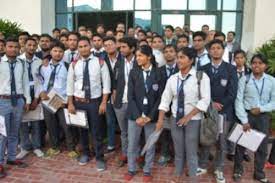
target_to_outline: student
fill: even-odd
[[[128,29],[127,36],[129,37],[133,37],[134,39],[135,35],[135,29],[133,27],[129,27]]]
[[[159,130],[163,127],[165,113],[170,110],[170,104],[172,101],[171,111],[172,109],[172,115],[171,132],[174,144],[175,152],[175,176],[177,177],[182,176],[185,158],[186,159],[188,168],[188,175],[192,177],[201,174],[198,170],[198,154],[197,156],[199,141],[200,122],[203,112],[207,111],[210,101],[210,81],[208,76],[204,73],[202,73],[202,78],[200,82],[200,88],[198,84],[197,71],[192,66],[194,63],[196,55],[196,51],[191,48],[184,48],[179,50],[177,56],[177,63],[179,70],[179,72],[171,76],[168,80],[164,91],[161,98],[161,102],[159,106],[160,111],[157,126],[157,130]]]
[[[115,36],[118,43],[120,39],[123,38],[125,33],[122,31],[116,31]]]
[[[212,62],[202,67],[202,70],[209,76],[211,84],[211,96],[212,104],[213,108],[217,110],[225,119],[223,123],[223,128],[219,134],[218,139],[216,146],[215,167],[215,175],[217,183],[224,183],[225,179],[223,174],[225,155],[226,150],[227,152],[227,143],[226,139],[228,131],[233,125],[234,107],[234,102],[236,97],[238,80],[236,70],[232,65],[225,62],[222,58],[224,51],[224,45],[222,41],[218,40],[214,40],[209,43],[209,52]],[[202,174],[207,172],[207,170],[210,147],[202,146],[201,149],[201,161],[200,165]]]
[[[103,38],[105,35],[105,28],[103,24],[98,24],[96,27],[96,33],[102,36]]]
[[[232,53],[232,54],[236,51],[241,49],[241,47],[239,43],[235,40],[236,33],[233,31],[229,31],[227,34],[227,40],[225,46],[226,48],[227,46],[228,51]]]
[[[177,40],[176,47],[177,45],[177,50],[179,50],[186,47],[189,47],[189,37],[184,34],[182,35],[180,35]]]
[[[114,35],[114,34],[113,30],[107,30],[106,33],[106,37],[113,37]]]
[[[237,74],[239,79],[243,76],[247,75],[251,73],[251,71],[248,67],[246,63],[246,53],[242,50],[236,50],[234,53],[234,61],[236,64]]]
[[[116,31],[116,32],[121,31],[125,33],[125,24],[121,22],[119,22],[118,24],[117,22]]]
[[[62,59],[64,54],[65,47],[61,42],[57,41],[52,44],[50,53],[52,58],[47,66],[43,65],[39,70],[39,74],[43,80],[41,83],[40,90],[41,90],[40,97],[43,100],[49,100],[48,93],[53,89],[60,95],[65,98],[67,97],[66,92],[67,74],[68,66]],[[78,154],[75,150],[75,145],[73,141],[73,137],[72,135],[71,128],[66,124],[64,112],[63,108],[60,109],[54,114],[50,111],[47,108],[43,107],[44,114],[44,118],[48,131],[49,135],[50,147],[47,151],[45,155],[46,157],[51,158],[59,154],[60,152],[59,127],[60,127],[64,130],[67,148],[69,152],[68,156],[73,159],[77,158]]]
[[[46,56],[50,54],[50,50],[52,39],[52,37],[48,34],[42,34],[40,37],[39,42],[39,46],[41,49],[41,51],[37,52],[36,52],[35,56],[36,56],[41,59],[42,59]]]
[[[121,146],[122,152],[119,158],[117,163],[119,167],[120,167],[124,166],[127,162],[127,158],[128,136],[128,120],[127,116],[128,98],[128,84],[130,71],[135,67],[137,67],[137,65],[134,54],[137,46],[137,42],[135,38],[130,37],[127,37],[120,39],[120,52],[123,57],[124,57],[122,61],[121,62],[117,62],[115,66],[115,72],[114,74],[115,76],[113,92],[114,100],[114,108],[117,119],[121,132],[120,139],[121,137]]]
[[[165,61],[162,51],[164,47],[164,41],[162,37],[158,35],[154,37],[153,36],[152,44],[153,54],[155,57],[155,59],[158,65],[158,67],[160,67],[164,65],[165,65]]]
[[[0,58],[5,55],[5,41],[1,39],[0,40]]]
[[[70,32],[68,35],[68,48],[64,53],[63,61],[70,64],[71,63],[77,60],[79,56],[77,48],[77,43],[80,36],[79,33],[75,32]]]
[[[265,168],[270,169],[274,169],[275,167],[275,140],[273,140],[272,145],[271,151],[267,162],[265,164]]]
[[[201,31],[205,33],[207,35],[209,32],[209,26],[206,24],[202,26]]]
[[[78,159],[79,165],[86,165],[90,161],[89,138],[89,133],[91,133],[95,144],[96,166],[98,171],[102,171],[106,169],[104,160],[103,145],[103,133],[104,129],[102,125],[103,123],[102,115],[106,112],[106,108],[108,97],[110,93],[111,84],[110,75],[106,63],[101,61],[91,53],[91,47],[89,39],[86,37],[80,37],[78,44],[78,51],[80,55],[80,59],[73,64],[71,64],[69,69],[67,83],[68,109],[70,113],[75,113],[75,110],[83,110],[87,112],[89,129],[80,128],[80,139],[83,149],[82,156]]]
[[[60,33],[60,29],[56,28],[55,27],[52,31],[52,37],[55,39],[59,40]]]
[[[224,61],[233,65],[235,65],[235,63],[233,61],[233,53],[229,52],[228,48],[226,46],[224,50],[223,59]],[[222,41],[225,46],[226,35],[225,37],[225,34],[223,32],[217,31],[214,36],[214,39],[217,39]]]
[[[100,59],[104,60],[104,59],[106,52],[104,51],[103,42],[103,38],[102,36],[98,34],[94,34],[92,37],[92,41],[93,49],[92,47],[91,52],[94,56],[99,58]]]
[[[60,34],[60,39],[59,37],[60,42],[64,44],[66,51],[68,48],[68,34]]]
[[[123,58],[121,54],[117,51],[116,40],[114,37],[104,37],[103,42],[104,48],[107,54],[106,53],[105,60],[106,64],[107,64],[110,75],[111,81],[111,92],[112,92],[114,88],[115,80],[115,73],[114,75],[115,69],[115,65],[119,62],[123,61]],[[114,97],[111,93],[108,100],[106,112],[107,130],[108,139],[108,143],[107,152],[113,152],[115,149],[115,135],[116,125],[117,121],[113,106],[114,102]]]
[[[88,30],[87,30],[86,26],[79,26],[78,29],[78,33],[82,36],[87,36],[87,34]]]
[[[147,36],[146,39],[147,42],[150,47],[152,47],[152,43],[153,37],[151,36]]]
[[[169,111],[165,113],[164,120],[164,128],[160,138],[161,148],[161,154],[159,159],[158,162],[161,166],[165,166],[171,159],[171,154],[170,145],[172,144],[171,131],[171,124],[173,119],[171,109]],[[176,53],[177,55],[176,48],[172,45],[166,45],[164,48],[164,57],[166,61],[166,65],[160,67],[161,77],[162,82],[163,86],[162,88],[164,89],[167,81],[172,75],[178,72],[178,68],[176,62]]]
[[[145,40],[146,40],[147,34],[146,36],[146,31],[142,30],[140,30],[137,35],[137,37],[138,41]]]
[[[0,79],[2,83],[0,90],[0,115],[5,118],[5,124],[6,128],[7,136],[0,134],[0,179],[6,176],[4,168],[5,151],[7,148],[7,164],[21,168],[25,168],[27,165],[23,162],[16,159],[16,155],[18,140],[19,129],[24,109],[28,112],[31,101],[29,86],[29,83],[27,71],[25,64],[17,58],[19,51],[19,47],[18,40],[13,38],[7,38],[5,45],[6,54],[1,58],[0,63]]]
[[[32,102],[30,106],[30,110],[34,110],[37,108],[39,101],[39,93],[38,88],[39,84],[38,73],[39,68],[43,61],[34,55],[37,48],[37,43],[34,39],[30,38],[29,37],[26,41],[25,48],[25,53],[22,54],[19,58],[23,61],[27,67],[27,71],[29,82],[30,91],[30,95],[32,100]],[[40,125],[40,121],[34,121],[30,122],[25,122],[21,123],[20,128],[20,142],[21,152],[15,157],[18,159],[22,159],[32,151],[38,157],[42,157],[45,155],[44,154],[41,150],[41,142]]]
[[[28,32],[20,32],[18,36],[18,40],[20,48],[20,54],[23,54],[25,51],[25,45],[26,41],[30,36]]]
[[[160,73],[158,68],[155,62],[151,47],[145,45],[138,48],[136,52],[136,57],[139,67],[135,68],[130,71],[128,86],[128,97],[129,103],[127,111],[128,111],[128,142],[129,140],[128,149],[128,172],[124,178],[126,181],[130,181],[136,173],[136,160],[139,155],[139,143],[141,135],[142,130],[144,129],[146,142],[150,135],[154,132],[155,128],[155,123],[157,119],[158,111],[158,106],[160,102],[160,99],[162,88],[161,89],[162,84],[160,78]],[[155,147],[154,145],[147,150],[145,157],[145,164],[143,168],[143,182],[150,182],[152,179],[151,170],[153,163],[155,152]]]
[[[176,40],[173,36],[174,30],[173,26],[169,25],[168,24],[165,28],[164,33],[164,41],[165,45],[171,44],[175,46],[176,46]]]
[[[203,66],[208,64],[210,63],[210,59],[208,55],[208,52],[205,47],[206,41],[205,43],[206,38],[206,34],[204,32],[200,31],[193,33],[193,48],[196,50],[197,54],[195,66],[196,69],[197,67],[197,70],[200,70]]]
[[[235,102],[236,114],[239,119],[243,125],[243,130],[248,132],[251,128],[257,130],[265,134],[266,136],[255,153],[254,168],[254,179],[262,183],[270,183],[265,174],[263,170],[267,154],[269,133],[269,124],[270,117],[269,113],[274,109],[275,103],[275,81],[273,77],[265,73],[268,64],[267,60],[262,54],[257,54],[252,57],[251,61],[251,65],[252,73],[240,79],[239,84],[237,97]],[[234,173],[233,177],[235,181],[239,181],[244,172],[242,164],[243,158],[243,154],[245,149],[237,144],[234,165]]]

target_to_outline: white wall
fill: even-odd
[[[55,26],[55,11],[54,0],[1,0],[0,3],[0,18],[8,19],[19,23],[23,29],[31,33],[50,33],[52,28]]]

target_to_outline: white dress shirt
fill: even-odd
[[[69,49],[67,49],[64,53],[63,59],[61,59],[65,62],[69,63],[70,65],[72,58],[72,52],[74,52],[73,57],[73,59],[74,61],[78,59],[79,57],[79,55],[78,50],[75,50],[73,51]]]
[[[24,95],[24,96],[26,99],[26,103],[29,104],[31,103],[30,91],[28,75],[26,64],[25,65],[24,61],[20,61],[17,57],[14,71],[16,90],[16,94],[19,95]],[[0,91],[0,95],[4,95],[9,96],[11,95],[11,80],[10,65],[8,59],[8,58],[5,54],[2,58],[1,56],[0,65],[0,78],[1,84]]]
[[[160,50],[154,49],[153,50],[153,54],[155,57],[156,62],[158,63],[158,67],[160,67],[166,64],[166,61],[163,54]]]
[[[196,58],[195,68],[197,68],[198,62],[199,60],[200,62],[200,67],[201,67],[211,62],[208,56],[208,52],[205,48],[203,52],[204,53],[199,54]]]
[[[105,62],[100,63],[99,59],[91,54],[88,59],[90,59],[89,64],[89,76],[90,84],[91,98],[98,98],[102,96],[102,93],[107,94],[111,93],[111,84],[109,72],[108,67]],[[85,92],[83,89],[83,85],[84,71],[86,64],[86,62],[84,58],[82,58],[76,62],[75,65],[71,64],[69,68],[68,74],[67,85],[67,96],[75,96],[81,98],[85,98]]]
[[[122,103],[128,103],[128,80],[130,72],[133,67],[134,62],[135,58],[134,55],[130,61],[128,61],[125,57],[124,60],[124,74],[125,84],[124,91],[122,99]]]
[[[207,111],[208,107],[210,103],[211,96],[210,91],[210,80],[208,76],[204,73],[203,74],[202,80],[200,82],[201,99],[199,99],[198,84],[197,82],[196,71],[193,67],[189,72],[190,76],[184,83],[184,103],[185,116],[189,113],[195,108],[199,109],[201,111]],[[179,93],[178,89],[180,85],[182,80],[184,79],[180,71],[170,77],[167,82],[166,86],[161,98],[161,102],[159,106],[159,110],[162,110],[166,112],[169,111],[170,107],[170,103],[172,102],[172,108],[171,106],[173,117],[176,117],[177,111],[178,93]],[[193,116],[192,120],[198,120],[202,118],[202,117],[201,113],[199,113],[194,116]]]

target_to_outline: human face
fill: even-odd
[[[203,28],[202,26],[202,31],[206,33],[207,35],[209,31],[209,27],[208,26],[204,26]]]
[[[179,69],[179,70],[183,71],[192,67],[192,65],[193,61],[186,55],[184,54],[180,51],[179,53],[178,51],[177,58],[177,65]]]
[[[138,35],[138,40],[142,40],[146,39],[146,35],[145,35],[141,32],[139,32]]]
[[[76,50],[77,48],[78,37],[75,35],[71,34],[70,36],[69,34],[68,41],[68,46],[70,50]]]
[[[166,27],[164,34],[165,32],[165,37],[170,39],[170,37],[171,39],[173,35],[173,31],[171,29],[167,28]]]
[[[128,45],[129,44],[124,43],[120,43],[120,51],[123,56],[126,57],[130,56],[133,52],[134,50],[134,48],[131,49]]]
[[[120,32],[119,31],[116,35],[116,40],[118,41],[122,38],[124,37],[124,33]]]
[[[268,66],[264,63],[263,62],[262,60],[256,57],[252,60],[251,64],[251,68],[254,75],[255,74],[260,75],[264,73],[267,67]]]
[[[212,59],[213,58],[215,60],[221,60],[224,53],[224,51],[223,47],[219,44],[214,44],[210,47],[209,52],[209,53]]]
[[[50,49],[51,40],[47,37],[41,37],[39,42],[40,48],[44,51],[46,51]]]
[[[64,50],[58,47],[53,47],[51,50],[50,54],[51,54],[53,60],[56,61],[61,61],[63,57],[64,53]]]
[[[25,45],[25,49],[26,53],[29,53],[27,54],[33,55],[36,51],[37,47],[37,43],[35,41],[29,40],[28,40]]]
[[[108,40],[103,43],[105,51],[108,53],[106,54],[114,54],[116,51],[117,46],[116,43],[111,40]]]
[[[92,39],[92,43],[95,49],[100,50],[101,49],[103,45],[103,41],[100,37],[96,36],[95,35]]]
[[[169,47],[165,49],[163,53],[164,53],[164,57],[167,62],[173,62],[176,58],[176,52],[174,48],[170,47]]]
[[[89,42],[85,40],[82,40],[78,42],[78,51],[80,55],[81,56],[85,58],[88,58],[90,56],[91,52],[90,53],[91,47],[90,42]]]
[[[212,30],[208,32],[207,37],[207,41],[209,42],[213,40],[214,38],[214,36],[216,32]]]
[[[228,42],[232,42],[234,40],[234,36],[232,32],[231,34],[230,31],[227,35],[227,40]]]
[[[18,39],[20,47],[24,47],[25,44],[27,39],[28,39],[28,36],[26,35],[21,35],[21,37],[20,35]]]
[[[152,38],[150,37],[148,38],[147,36],[146,41],[147,41],[149,46],[152,46]]]
[[[244,53],[240,53],[236,55],[235,56],[234,60],[237,66],[237,67],[241,68],[245,65],[246,59],[244,55],[242,54]]]
[[[106,37],[107,36],[111,37],[115,35],[114,34],[112,31],[107,31],[106,33]]]
[[[177,47],[179,49],[183,48],[188,47],[188,43],[189,44],[186,38],[180,38],[179,40],[178,38]]]
[[[205,45],[205,42],[201,36],[197,36],[193,38],[193,45],[194,49],[198,51],[204,49]]]
[[[104,34],[105,31],[103,27],[101,26],[100,25],[97,29],[97,33],[100,34]]]
[[[3,53],[5,53],[5,48],[4,43],[0,42],[0,54]]]
[[[118,24],[116,28],[116,31],[121,31],[125,32],[125,28],[124,24]]]
[[[161,38],[155,37],[157,38],[153,38],[152,44],[152,48],[160,50],[163,49],[164,45],[164,44]]]
[[[60,35],[60,32],[58,31],[54,31],[53,34],[53,38],[58,39]]]
[[[128,36],[130,37],[134,37],[135,33],[135,30],[133,28],[129,28],[128,31]]]
[[[146,55],[140,52],[142,51],[138,50],[136,53],[136,57],[137,63],[139,66],[145,66],[149,64],[150,62],[151,57]]]
[[[60,42],[62,42],[67,50],[68,47],[68,41],[67,37],[63,36],[60,38]]]
[[[7,57],[11,57],[14,58],[18,55],[19,51],[19,46],[18,42],[7,42],[5,47],[6,51],[6,53]]]
[[[182,29],[178,27],[178,28],[175,29],[175,32],[176,36],[179,36],[183,34],[183,33]]]

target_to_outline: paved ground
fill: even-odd
[[[31,182],[34,183],[67,183],[73,182],[86,183],[118,183],[123,182],[123,176],[127,170],[126,167],[120,168],[115,167],[115,160],[119,153],[117,152],[111,154],[106,157],[107,161],[107,169],[105,172],[97,173],[95,166],[95,160],[93,159],[88,165],[84,166],[79,166],[76,161],[70,159],[66,156],[66,152],[64,152],[59,155],[53,159],[39,159],[33,155],[29,155],[26,159],[26,161],[29,165],[29,167],[25,169],[13,168],[8,167],[8,176],[5,178],[0,180],[0,182],[13,182],[20,183],[18,182],[27,183]],[[171,162],[167,167],[161,167],[155,164],[153,170],[153,182],[158,183],[166,183],[170,182],[173,172],[174,167]],[[250,183],[254,182],[252,179],[253,163],[244,163],[245,167],[245,174],[241,182]],[[231,178],[232,174],[232,169],[233,163],[227,161],[225,169],[225,175],[227,179],[227,183],[233,182]],[[198,182],[206,183],[210,183],[215,182],[212,175],[210,173],[206,175],[200,176]],[[272,182],[275,182],[275,169],[273,170],[266,170],[267,176]],[[143,171],[139,170],[138,175],[130,182],[142,182],[142,172]],[[185,175],[179,182],[195,182],[189,179]]]

